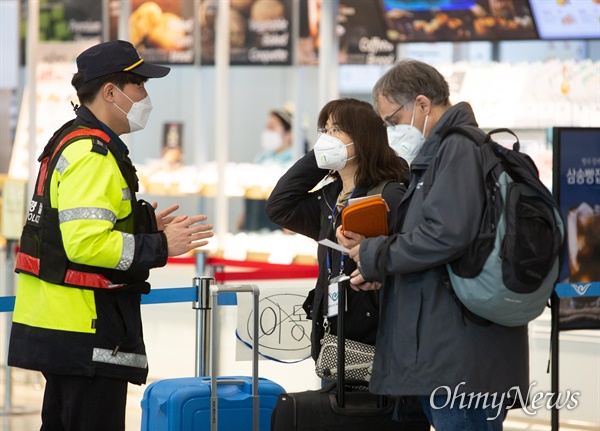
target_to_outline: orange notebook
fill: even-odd
[[[389,209],[385,201],[380,195],[367,198],[347,206],[342,212],[342,229],[361,234],[366,237],[371,237],[388,234],[387,213]]]

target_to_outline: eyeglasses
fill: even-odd
[[[394,127],[397,125],[396,124],[392,122],[392,118],[405,106],[403,105],[401,105],[398,109],[388,116],[384,118],[384,126],[387,127]]]
[[[343,131],[338,127],[337,126],[333,126],[328,129],[326,128],[318,128],[317,131],[320,134],[325,134],[330,135],[330,136],[339,134],[339,133]]]

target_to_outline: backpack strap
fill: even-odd
[[[492,130],[486,134],[485,132],[476,126],[467,125],[465,126],[453,126],[446,130],[442,136],[442,141],[451,134],[456,133],[464,135],[474,142],[479,146],[489,143],[492,139],[492,135],[499,133],[507,133],[512,135],[516,140],[512,148],[515,151],[520,152],[520,144],[518,136],[511,130],[507,128],[498,128]]]
[[[453,126],[447,129],[442,135],[440,148],[446,138],[453,134],[459,134],[466,137],[480,147],[488,144],[492,145],[495,153],[498,146],[492,139],[492,135],[499,133],[508,133],[515,137],[516,141],[513,145],[513,150],[519,152],[520,150],[520,144],[518,136],[511,130],[507,128],[498,128],[486,133],[478,127],[469,125],[463,126]],[[436,157],[432,160],[423,177],[423,193],[425,199],[431,188],[434,180],[434,176],[433,167],[436,163],[439,151]],[[495,159],[483,158],[482,163],[484,164],[483,168],[484,172],[488,171],[499,161]],[[489,166],[485,166],[486,163],[491,163]]]
[[[487,134],[477,127],[473,126],[454,126],[446,130],[442,136],[442,144],[448,135],[455,134],[460,134],[466,137],[480,147],[490,142],[492,134],[499,132],[508,132],[517,137],[514,133],[508,129],[496,129]],[[461,311],[463,317],[480,326],[488,326],[493,323],[489,320],[479,316],[472,312],[461,302],[452,286],[446,265],[443,266],[442,282]],[[439,151],[428,167],[423,177],[423,193],[425,199],[434,181],[434,167],[438,157]]]
[[[382,194],[384,189],[387,185],[389,183],[393,181],[394,180],[384,180],[374,187],[367,192],[366,196],[373,196],[378,194]]]

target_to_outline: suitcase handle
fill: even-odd
[[[214,332],[218,326],[218,314],[215,309],[216,307],[216,298],[219,292],[251,293],[253,296],[253,332],[252,385],[253,413],[253,431],[259,431],[259,409],[258,386],[258,329],[259,323],[258,308],[260,291],[257,285],[215,285],[213,279],[209,279],[209,288],[210,294],[209,307],[212,311],[211,316],[211,325],[209,349],[210,353],[211,400],[211,406],[210,410],[211,420],[211,431],[218,431],[218,407],[217,384],[215,366],[217,361],[214,336]]]
[[[217,380],[217,385],[226,385],[239,386],[243,386],[247,383],[246,382],[245,380],[235,379],[225,379],[221,378],[223,379]],[[206,378],[201,379],[204,381],[212,380],[210,379],[212,378],[208,377]]]
[[[350,277],[344,274],[337,277],[338,287],[338,309],[340,310],[338,313],[338,326],[337,328],[338,336],[337,381],[338,389],[336,398],[339,407],[344,409],[345,403],[345,328],[346,292],[347,287],[350,285]]]

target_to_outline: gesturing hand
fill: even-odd
[[[174,216],[165,227],[164,232],[167,238],[169,256],[178,256],[186,253],[196,248],[204,246],[209,243],[205,239],[213,236],[213,226],[209,224],[198,224],[207,219],[207,215],[197,215],[190,217],[186,215]],[[172,207],[162,212],[169,211]],[[171,210],[168,214],[175,210]]]
[[[172,222],[175,218],[175,216],[168,216],[179,209],[179,205],[175,204],[159,212],[155,212],[157,226],[159,231],[163,231],[168,224]],[[152,205],[155,211],[158,205],[155,201]]]

